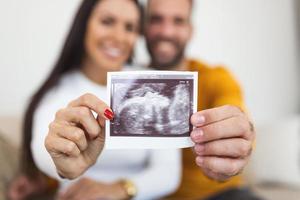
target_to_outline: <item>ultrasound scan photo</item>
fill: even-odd
[[[153,75],[132,76],[111,79],[111,106],[115,114],[114,120],[110,124],[110,136],[129,136],[162,137],[177,137],[188,136],[192,128],[189,119],[193,112],[194,85],[194,81],[191,76],[167,75],[160,75],[158,76]]]

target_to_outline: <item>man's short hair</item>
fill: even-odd
[[[192,13],[194,2],[194,0],[189,0],[191,8],[190,10],[191,10]],[[149,1],[150,1],[152,0],[147,0],[143,2],[147,4],[145,4],[143,5],[148,7],[149,3]],[[146,10],[148,9],[143,9],[147,11],[147,12],[144,13],[147,13],[148,11]]]

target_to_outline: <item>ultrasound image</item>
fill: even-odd
[[[189,121],[192,111],[192,107],[193,97],[192,93],[193,89],[193,80],[191,79],[172,80],[158,79],[151,79],[125,80],[123,79],[112,84],[112,107],[115,113],[115,117],[111,124],[111,135],[114,136],[177,136],[188,136],[192,128]]]

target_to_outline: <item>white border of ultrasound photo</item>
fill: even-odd
[[[106,121],[106,129],[105,133],[106,135],[105,144],[105,148],[110,149],[153,149],[176,148],[183,148],[190,147],[194,145],[189,136],[173,136],[164,137],[150,136],[112,136],[110,127],[111,127],[110,121]],[[164,80],[164,76],[170,80],[172,76],[177,77],[173,79],[178,79],[178,77],[190,77],[193,81],[193,87],[192,94],[193,98],[192,109],[192,113],[195,113],[197,110],[198,86],[198,73],[196,72],[165,71],[123,71],[121,72],[108,72],[107,77],[107,94],[109,98],[109,105],[111,108],[111,101],[113,100],[111,91],[112,89],[112,82],[116,79],[121,79],[136,80],[143,79],[143,76],[148,77],[149,75],[153,75],[154,79],[160,79]]]

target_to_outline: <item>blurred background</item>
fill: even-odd
[[[248,107],[255,119],[260,121],[274,119],[282,116],[294,114],[300,110],[300,92],[298,88],[300,76],[299,37],[298,27],[299,23],[299,0],[225,0],[196,0],[194,11],[195,34],[189,48],[188,54],[193,57],[201,59],[212,64],[223,64],[232,70],[243,86]],[[27,100],[34,90],[38,87],[53,65],[60,50],[70,23],[78,6],[80,0],[60,0],[44,1],[32,0],[22,1],[12,0],[8,1],[0,0],[0,21],[1,25],[0,50],[1,55],[0,64],[0,89],[2,98],[0,100],[0,115],[19,115],[24,110]],[[147,63],[147,57],[142,41],[137,48],[137,63]]]
[[[196,0],[194,11],[195,34],[188,50],[188,56],[200,59],[211,64],[224,64],[233,72],[243,87],[247,105],[257,127],[257,147],[250,166],[250,174],[254,172],[256,176],[251,176],[255,184],[259,184],[269,182],[289,185],[289,192],[285,193],[278,189],[281,195],[290,197],[299,195],[300,181],[300,88],[300,0]],[[16,0],[0,0],[0,89],[1,93],[0,104],[0,130],[15,143],[19,143],[19,123],[30,96],[45,78],[55,62],[80,0],[53,0],[49,1],[33,0],[20,1]],[[142,39],[137,46],[135,62],[140,63],[147,63],[148,59]],[[262,192],[271,193],[269,189]]]

